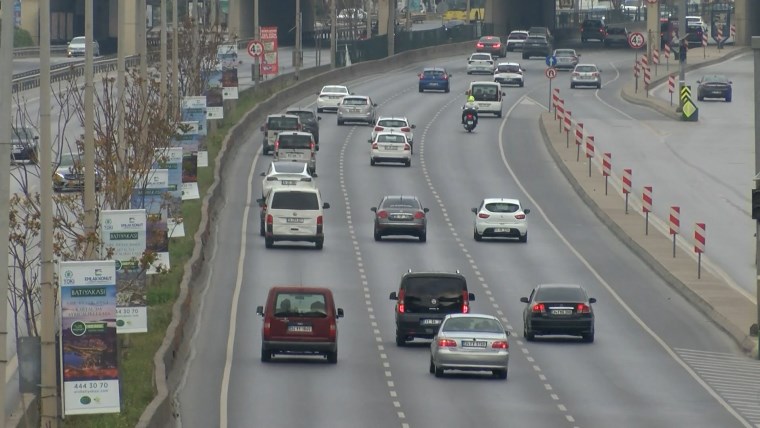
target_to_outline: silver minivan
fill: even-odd
[[[274,161],[285,161],[304,162],[308,163],[310,175],[316,173],[316,145],[312,134],[308,132],[294,131],[283,131],[278,134],[274,149]]]

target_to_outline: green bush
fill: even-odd
[[[26,47],[35,46],[31,35],[27,30],[20,28],[16,28],[14,36],[14,47]]]

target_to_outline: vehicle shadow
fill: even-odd
[[[548,344],[565,344],[572,345],[570,344],[579,345],[589,345],[579,336],[535,336],[533,343],[539,344],[543,343]]]
[[[420,240],[416,237],[410,236],[407,237],[403,236],[383,236],[381,240],[375,242],[389,242],[387,243],[396,242],[415,242],[424,244],[424,242],[418,241]]]
[[[279,243],[275,243],[273,247],[267,249],[270,250],[316,250],[315,245],[309,242],[304,242],[302,243],[291,243],[287,244]]]

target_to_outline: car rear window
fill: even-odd
[[[276,192],[273,197],[271,204],[271,209],[302,210],[319,210],[318,198],[316,193],[308,192]]]
[[[277,173],[289,173],[293,174],[300,173],[304,172],[305,167],[305,163],[301,162],[277,162],[275,165],[275,169]]]
[[[381,206],[384,208],[419,208],[420,204],[418,200],[411,198],[386,198]]]
[[[534,300],[547,302],[554,301],[560,302],[567,301],[573,302],[576,301],[586,301],[586,294],[581,288],[569,287],[542,287],[537,290]]]
[[[486,203],[486,209],[491,212],[500,213],[513,213],[519,211],[519,205],[513,203],[501,202],[494,203]]]
[[[390,127],[399,128],[407,126],[406,122],[401,120],[396,120],[384,119],[386,120],[381,120],[379,121],[379,125],[385,127]]]
[[[418,276],[406,278],[403,285],[404,291],[404,303],[408,312],[425,313],[457,313],[461,312],[464,301],[464,293],[466,290],[466,283],[463,279],[454,277],[426,276]]]
[[[530,37],[526,38],[526,42],[537,43],[546,43],[546,38],[543,36],[528,36]]]
[[[311,137],[307,135],[286,135],[280,134],[278,138],[279,144],[279,148],[284,149],[311,149]]]
[[[345,105],[367,105],[367,100],[362,98],[344,98],[342,103]]]
[[[598,69],[594,66],[577,66],[575,70],[577,72],[587,72],[585,73],[596,72],[597,70]]]
[[[473,317],[457,317],[448,319],[441,328],[442,331],[447,332],[468,332],[473,331],[477,332],[498,333],[504,333],[504,330],[498,321],[491,318]]]
[[[485,85],[473,84],[471,90],[471,94],[475,99],[477,101],[498,101],[498,97],[500,88],[496,85],[489,84]]]
[[[304,317],[323,318],[327,317],[326,302],[325,295],[320,293],[297,293],[290,292],[286,293],[278,293],[275,300],[274,317]]]
[[[489,55],[491,54],[474,54],[471,56],[471,60],[492,60],[492,57]]]
[[[424,70],[423,74],[425,78],[441,78],[446,74],[441,70]]]
[[[554,54],[556,55],[554,56],[575,56],[576,54],[577,53],[573,50],[565,49],[557,49]]]
[[[524,33],[513,33],[508,36],[509,39],[518,39],[522,40],[527,39],[528,35]]]
[[[289,111],[285,113],[295,115],[300,118],[301,122],[312,122],[316,121],[316,116],[313,112],[309,111],[304,111],[301,110],[297,111]]]
[[[405,143],[406,141],[405,137],[401,135],[394,135],[382,134],[377,136],[377,142],[398,143]]]
[[[297,117],[269,117],[267,124],[268,129],[279,130],[298,130],[299,121]]]
[[[704,76],[702,79],[703,82],[720,83],[727,83],[728,79],[724,76],[716,75],[707,75],[709,76]]]
[[[484,36],[479,40],[480,42],[495,43],[500,43],[500,39],[498,37],[490,36]]]
[[[340,93],[348,94],[347,88],[338,86],[327,86],[323,88],[321,92]]]
[[[497,70],[500,72],[513,73],[521,72],[519,66],[513,65],[499,65]]]

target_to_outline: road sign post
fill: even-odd
[[[556,69],[551,66],[545,70],[545,75],[549,80],[549,95],[550,101],[549,106],[549,111],[551,111],[551,107],[553,103],[552,88],[552,81],[556,76]],[[556,63],[556,58],[554,57],[547,57],[547,65],[550,61],[549,62],[549,58],[554,58],[554,62]]]
[[[632,189],[632,169],[628,168],[623,170],[623,174],[622,183],[623,187],[622,189],[625,196],[625,214],[628,214],[629,195]]]

